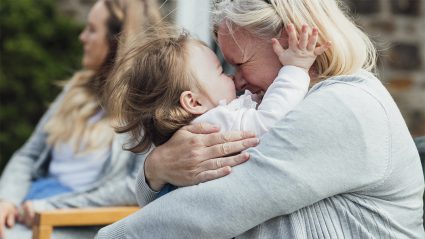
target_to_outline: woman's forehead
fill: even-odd
[[[222,24],[219,28],[217,34],[217,40],[221,50],[224,56],[226,61],[231,64],[239,64],[243,63],[254,54],[258,49],[263,47],[264,43],[264,40],[254,36],[246,30],[240,27],[233,27],[230,31],[226,24]]]
[[[106,20],[108,16],[108,12],[106,7],[103,1],[98,1],[92,8],[89,13],[88,18],[88,22],[93,24],[106,21]]]

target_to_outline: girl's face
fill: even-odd
[[[208,105],[206,106],[210,109],[216,107],[221,100],[226,100],[227,103],[236,98],[236,92],[235,85],[232,78],[224,73],[221,65],[217,57],[212,50],[205,46],[197,43],[189,43],[189,66],[195,76],[199,81],[204,90],[206,91],[203,96],[206,100]]]
[[[83,44],[84,49],[84,53],[82,61],[84,68],[94,70],[98,70],[105,61],[109,50],[109,47],[107,39],[107,35],[108,31],[106,26],[106,22],[109,16],[108,12],[105,5],[104,5],[103,1],[97,1],[91,10],[88,16],[88,21],[86,26],[82,33],[79,35],[80,40]]]

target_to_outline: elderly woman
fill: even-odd
[[[218,134],[215,128],[208,124],[183,127],[166,143],[157,148],[147,157],[138,179],[138,199],[140,205],[147,205],[137,213],[101,230],[97,238],[303,238],[425,238],[422,222],[422,197],[424,189],[424,180],[417,150],[398,108],[385,88],[371,71],[375,67],[376,51],[368,37],[358,28],[340,8],[337,0],[225,0],[217,7],[215,22],[218,43],[227,61],[236,67],[235,84],[239,89],[248,89],[253,92],[264,91],[269,87],[281,66],[277,57],[273,52],[270,39],[277,37],[283,46],[288,46],[288,37],[283,29],[292,22],[299,30],[304,23],[319,29],[319,44],[332,41],[332,48],[318,58],[310,74],[318,83],[313,86],[303,101],[271,130],[262,137],[259,145],[246,151],[250,156],[249,161],[241,154],[226,156],[241,151],[255,143],[249,133],[233,132]],[[182,187],[152,202],[157,196],[157,192],[167,183]],[[225,168],[239,164],[229,175]]]
[[[93,207],[137,204],[134,190],[135,178],[141,161],[133,154],[122,150],[122,139],[116,135],[110,125],[109,118],[101,107],[102,89],[122,44],[135,34],[142,32],[152,25],[158,23],[161,19],[156,3],[150,0],[98,0],[90,11],[87,24],[80,37],[84,47],[83,65],[85,69],[76,73],[39,122],[33,134],[23,147],[16,152],[5,169],[0,182],[0,238],[31,238],[31,229],[23,225],[31,226],[35,211],[76,207]],[[92,236],[95,232],[92,228],[75,230],[55,230],[54,237],[67,238],[78,238]]]

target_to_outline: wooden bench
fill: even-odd
[[[32,230],[33,234],[33,239],[50,239],[54,227],[81,226],[109,225],[135,212],[141,208],[137,207],[106,207],[104,208],[69,209],[63,209],[36,213],[34,225]]]

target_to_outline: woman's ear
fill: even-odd
[[[197,94],[191,91],[184,91],[180,96],[180,105],[188,112],[196,115],[200,115],[206,112],[209,109],[204,105],[202,105],[199,98],[200,98],[199,94]]]

